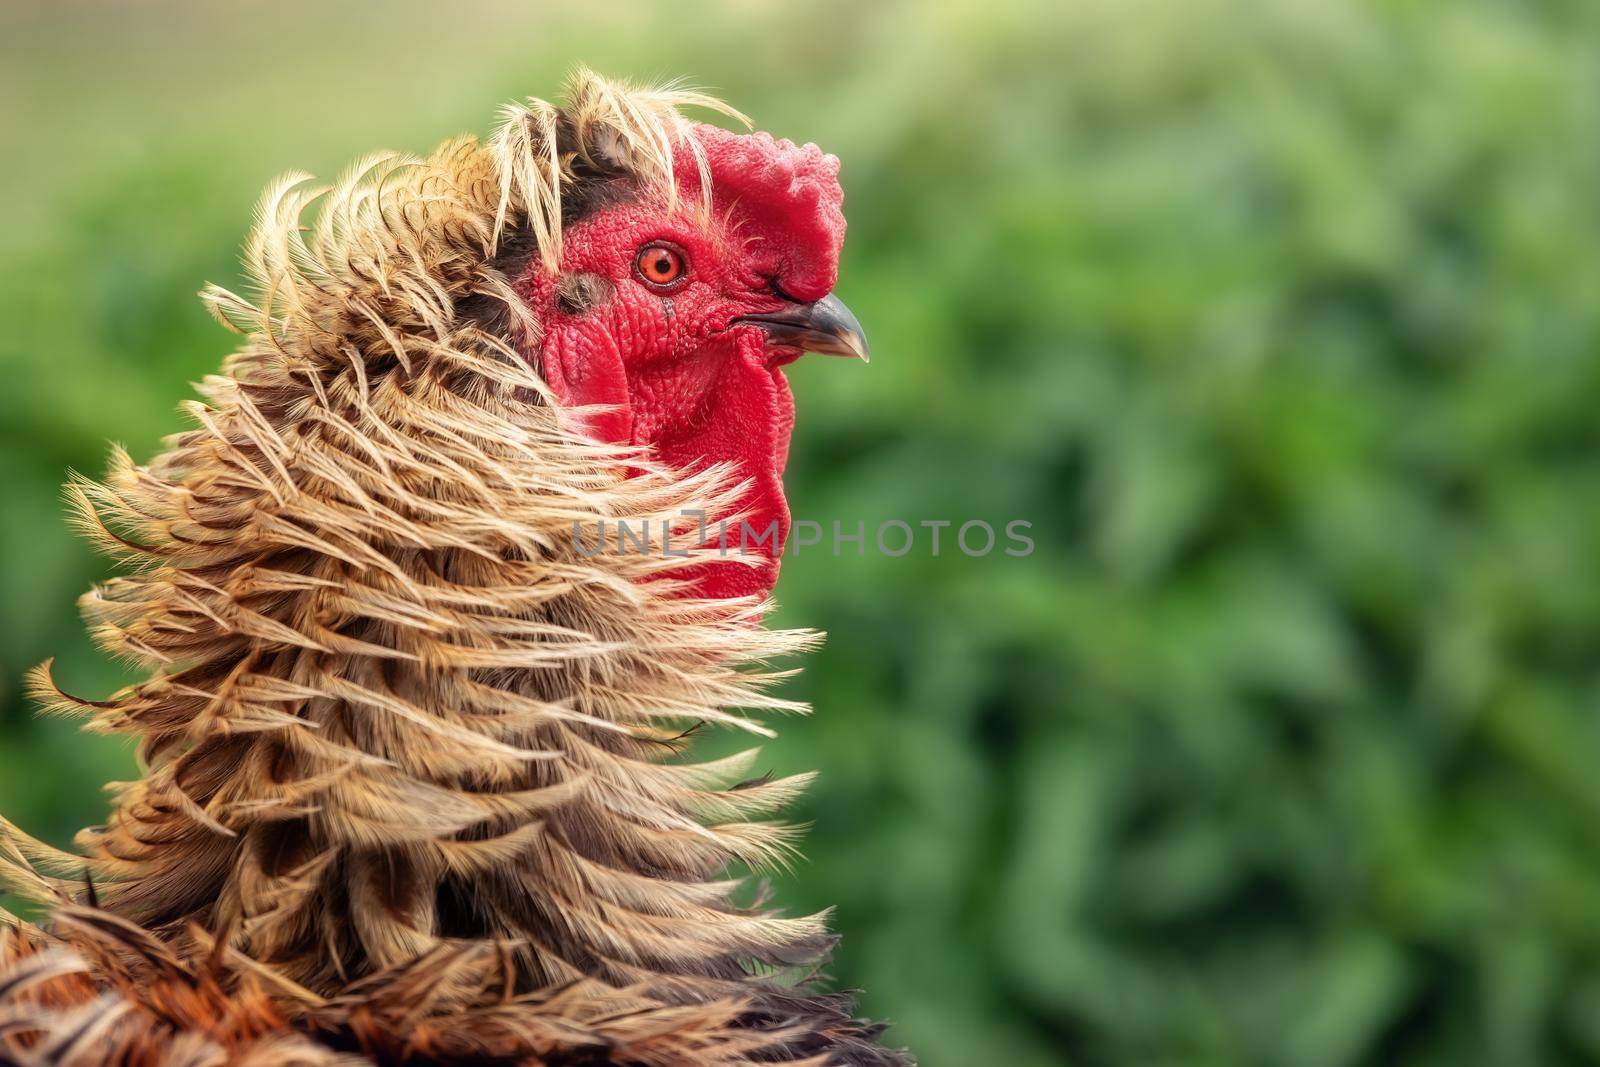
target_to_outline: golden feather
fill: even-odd
[[[601,519],[682,530],[684,512],[730,513],[741,489],[728,471],[674,472],[633,449],[598,445],[564,430],[541,378],[520,356],[538,329],[508,283],[511,234],[548,266],[559,256],[563,202],[586,182],[624,180],[671,197],[674,149],[695,143],[683,106],[744,118],[709,96],[680,88],[638,91],[579,69],[561,106],[533,100],[509,109],[490,144],[455,139],[425,158],[371,155],[326,189],[295,173],[266,190],[245,250],[249,297],[208,285],[201,298],[244,341],[188,408],[195,425],[146,466],[116,451],[103,483],[75,480],[68,492],[81,529],[133,569],[81,602],[98,643],[151,673],[105,701],[80,701],[57,688],[42,667],[31,684],[51,710],[82,713],[94,729],[137,737],[147,777],[119,788],[109,820],[80,834],[81,862],[0,823],[0,881],[55,911],[47,931],[14,926],[0,950],[0,1051],[26,1062],[85,1064],[86,1044],[51,1045],[93,1016],[94,1042],[164,1064],[397,1062],[408,1055],[538,1064],[599,1049],[621,1064],[900,1063],[832,999],[766,976],[776,969],[804,977],[830,943],[821,916],[788,918],[735,904],[728,866],[783,867],[795,856],[795,828],[756,819],[792,800],[806,777],[739,784],[749,760],[677,763],[685,723],[713,722],[770,734],[748,711],[804,711],[764,690],[782,674],[760,665],[809,647],[816,635],[753,626],[759,605],[703,603],[674,596],[674,579],[700,557],[582,552],[571,530]],[[61,907],[75,893],[95,907]]]

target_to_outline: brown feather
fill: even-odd
[[[743,784],[739,765],[668,762],[690,722],[768,733],[748,712],[803,710],[765,692],[778,676],[761,664],[808,647],[815,635],[755,627],[756,605],[699,603],[670,595],[691,557],[580,552],[571,531],[603,519],[681,526],[683,511],[730,512],[739,487],[724,469],[685,476],[630,449],[596,445],[561,428],[542,379],[518,354],[538,329],[505,280],[518,256],[554,262],[567,207],[620,180],[655,189],[670,183],[672,146],[692,138],[677,106],[726,107],[688,91],[633,91],[579,71],[562,108],[536,101],[511,111],[491,145],[452,140],[426,159],[370,156],[329,189],[292,174],[266,191],[246,251],[251,299],[208,286],[203,299],[245,341],[188,409],[196,424],[145,467],[114,451],[106,481],[69,487],[81,529],[133,571],[88,593],[81,606],[100,645],[148,666],[150,677],[98,703],[67,696],[41,667],[32,685],[49,710],[82,713],[92,729],[137,737],[147,776],[119,787],[108,824],[78,835],[101,908],[68,907],[83,863],[0,825],[0,873],[15,890],[57,909],[48,932],[13,929],[3,942],[7,1050],[21,1062],[84,1064],[89,1040],[139,1064],[527,1063],[737,1064],[763,1062],[898,1063],[836,998],[785,985],[822,960],[830,942],[821,917],[788,918],[735,904],[727,866],[783,867],[795,851],[793,828],[752,819],[788,802],[805,779]]]

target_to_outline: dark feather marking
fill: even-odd
[[[608,279],[591,273],[571,273],[562,275],[557,283],[556,302],[560,310],[571,315],[580,315],[600,304],[610,300],[614,292],[614,286]]]

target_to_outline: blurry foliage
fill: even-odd
[[[67,467],[96,471],[106,437],[150,455],[188,381],[214,367],[229,343],[187,295],[208,277],[227,283],[251,196],[277,168],[332,169],[377,143],[422,150],[514,94],[549,93],[571,60],[648,79],[681,74],[717,89],[779,134],[818,141],[844,158],[851,232],[841,291],[867,324],[878,357],[870,368],[802,362],[790,486],[797,516],[820,520],[1031,519],[1039,550],[1026,559],[919,550],[902,559],[808,551],[786,565],[783,621],[831,631],[793,690],[819,709],[767,750],[776,770],[820,767],[808,864],[778,889],[792,910],[838,905],[838,975],[932,1067],[1061,1064],[1550,1064],[1600,1061],[1600,255],[1600,7],[1579,3],[1103,0],[1054,5],[726,6],[694,14],[641,6],[580,15],[509,4],[320,9],[301,3],[245,4],[227,21],[182,6],[25,8],[0,15],[8,220],[0,266],[1,637],[0,810],[59,842],[104,811],[97,783],[130,768],[122,749],[31,718],[16,685],[26,666],[57,653],[64,683],[93,696],[120,676],[86,648],[70,602],[102,570],[61,524],[55,488]]]

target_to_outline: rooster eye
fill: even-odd
[[[686,271],[686,260],[682,251],[674,246],[661,242],[653,242],[640,249],[635,261],[635,270],[640,279],[653,288],[672,287],[681,281]]]

